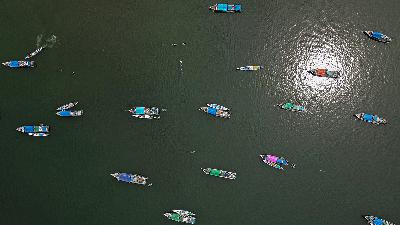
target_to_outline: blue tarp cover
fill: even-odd
[[[364,117],[363,117],[365,121],[370,122],[374,121],[373,120],[373,115],[369,114],[364,114]]]
[[[130,174],[125,173],[122,173],[119,175],[119,179],[125,182],[132,182],[133,179],[132,178]]]
[[[33,133],[34,131],[34,126],[24,126],[24,132],[27,133]]]
[[[218,11],[222,11],[227,12],[228,8],[228,4],[217,4],[217,9]]]
[[[372,37],[377,38],[378,38],[378,39],[383,37],[383,34],[379,32],[373,32]]]
[[[60,111],[59,114],[61,116],[70,116],[71,112],[72,111]]]
[[[18,61],[10,61],[10,67],[19,67],[19,65]]]
[[[207,109],[207,113],[215,116],[217,112],[217,109],[209,107]]]
[[[377,225],[383,225],[383,220],[378,218],[375,218],[373,221],[374,224]]]
[[[145,107],[136,107],[135,112],[136,114],[140,115],[144,115],[145,113]]]
[[[241,5],[235,5],[235,11],[241,11]]]

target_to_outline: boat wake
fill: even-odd
[[[43,38],[43,34],[39,34],[36,39],[36,47],[39,48],[41,47],[46,48],[52,48],[57,41],[57,37],[54,35],[52,35],[43,42],[42,43]]]

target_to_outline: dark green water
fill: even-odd
[[[244,13],[234,15],[214,14],[207,10],[209,1],[107,1],[103,0],[69,1],[20,1],[2,1],[0,12],[0,62],[21,58],[36,48],[36,36],[42,34],[44,39],[53,34],[57,36],[57,43],[36,56],[37,67],[33,69],[11,70],[3,67],[0,71],[0,175],[0,225],[47,224],[59,225],[82,224],[176,224],[162,217],[162,212],[181,208],[196,212],[199,224],[213,225],[272,224],[289,225],[366,224],[360,215],[369,214],[381,216],[395,223],[400,223],[399,112],[400,0],[308,1],[241,1]],[[167,108],[158,122],[133,119],[125,110],[134,104]],[[281,173],[262,163],[257,155],[268,152],[283,156],[296,163],[296,168]],[[116,182],[109,174],[116,171],[137,173],[150,177],[153,186],[145,188]],[[231,120],[214,119],[196,110],[207,102],[221,103],[233,109]],[[40,123],[50,124],[51,134],[48,138],[33,138],[14,131],[17,126]],[[80,101],[77,108],[86,110],[83,118],[63,119],[55,116],[55,107],[74,100]],[[388,119],[389,124],[384,127],[373,126],[351,118],[355,112],[376,113]],[[341,70],[342,76],[335,81],[308,75],[306,70],[314,67],[324,67]],[[238,178],[234,181],[205,176],[200,167],[221,168],[237,172]],[[294,101],[306,105],[307,113],[283,112],[272,105],[284,101]],[[386,45],[372,41],[362,34],[362,30],[378,30],[392,37],[394,42]],[[263,64],[267,69],[252,73],[237,72],[233,68],[249,64]],[[182,43],[188,45],[172,47],[171,43]]]

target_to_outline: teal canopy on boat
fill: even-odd
[[[145,107],[136,107],[135,112],[135,114],[142,115],[146,114],[145,113]]]

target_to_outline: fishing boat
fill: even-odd
[[[128,183],[144,185],[147,183],[147,179],[149,178],[140,175],[134,174],[122,173],[116,172],[118,173],[109,174],[118,180],[119,181],[125,182]]]
[[[34,61],[18,61],[14,60],[14,61],[3,62],[2,64],[7,67],[14,68],[32,67],[34,67],[35,64]]]
[[[49,128],[49,126],[40,125],[38,126],[33,125],[29,125],[27,126],[22,126],[15,129],[18,131],[24,133],[26,133],[31,136],[48,136]]]
[[[198,109],[206,113],[215,117],[228,118],[230,118],[230,113],[228,111],[220,110],[217,109],[212,107],[201,107]]]
[[[228,179],[232,179],[232,180],[236,179],[236,173],[222,170],[217,169],[207,168],[205,169],[201,168],[204,173],[210,175],[210,176],[214,176]]]
[[[164,216],[173,221],[185,223],[191,224],[195,224],[196,220],[196,218],[192,215],[183,213],[180,211],[187,212],[189,211],[179,210],[173,210],[172,212],[168,212],[164,213]],[[175,212],[175,211],[179,211],[180,212]]]
[[[46,46],[43,46],[37,49],[33,52],[29,54],[25,57],[25,59],[29,59],[29,58],[33,57],[43,50],[45,47]]]
[[[284,166],[288,166],[289,164],[289,163],[285,158],[276,156],[275,155],[267,154],[261,154],[260,156],[263,162],[268,165],[272,167],[280,170],[284,170]],[[295,166],[293,163],[292,165],[293,169]]]
[[[321,77],[334,78],[338,78],[340,74],[340,72],[338,71],[331,71],[327,69],[323,68],[315,68],[317,69],[312,69],[308,71],[307,72],[315,76]]]
[[[218,109],[216,110],[230,111],[230,109],[221,105],[213,103],[208,103],[207,106],[213,108]]]
[[[71,108],[77,105],[79,103],[77,102],[70,102],[72,103],[68,103],[57,108],[56,110],[59,111],[63,111]]]
[[[236,68],[236,70],[245,71],[256,71],[264,68],[263,66],[255,65],[251,66],[252,65],[248,66],[245,66]]]
[[[230,4],[222,3],[218,3],[209,7],[209,10],[211,10],[218,13],[240,13],[241,11],[241,5],[239,4]]]
[[[60,111],[56,113],[58,116],[65,117],[73,117],[82,116],[83,114],[83,110],[73,111],[67,111],[63,110],[61,111]]]
[[[380,42],[387,43],[391,41],[392,41],[392,39],[386,35],[383,34],[379,32],[373,31],[364,31],[363,33],[365,34],[372,39]]]
[[[290,102],[285,102],[287,103],[282,103],[277,105],[282,109],[292,111],[298,112],[302,112],[305,111],[305,107],[303,106],[294,104]]]
[[[191,212],[184,210],[171,210],[174,212],[184,216],[187,215],[191,216],[195,216],[195,214]]]
[[[160,109],[156,107],[146,108],[148,107],[133,107],[133,108],[128,110],[132,115],[134,117],[144,119],[159,119],[160,117]]]
[[[367,220],[368,224],[373,225],[395,225],[395,224],[380,218],[375,216],[369,215],[364,215],[366,216],[362,216]]]
[[[383,118],[376,115],[369,114],[365,113],[358,113],[353,115],[360,120],[377,125],[384,124],[388,123],[387,122],[387,120]]]

